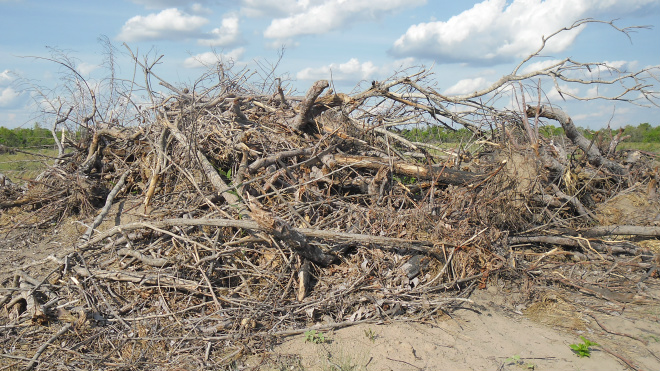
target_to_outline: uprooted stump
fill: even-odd
[[[150,124],[96,130],[69,155],[24,188],[6,188],[0,201],[5,249],[10,249],[29,232],[42,233],[43,243],[57,241],[62,248],[42,261],[50,272],[36,278],[28,266],[6,275],[2,299],[3,348],[12,352],[0,364],[39,369],[74,367],[82,369],[164,369],[171,362],[198,369],[225,366],[248,354],[265,351],[280,336],[302,333],[311,326],[324,329],[395,318],[417,319],[438,316],[454,307],[471,305],[469,293],[501,278],[547,283],[588,290],[615,301],[595,285],[622,285],[657,279],[658,249],[629,236],[659,237],[660,229],[652,219],[637,227],[604,222],[605,215],[596,205],[633,189],[643,190],[649,203],[657,206],[657,171],[642,160],[626,165],[621,157],[599,162],[598,153],[584,149],[589,156],[577,166],[560,155],[568,150],[543,139],[534,146],[482,139],[482,150],[469,154],[430,148],[350,116],[372,96],[391,99],[392,93],[377,86],[354,97],[336,94],[320,96],[328,83],[319,82],[303,99],[234,92],[192,98],[188,91],[172,97],[173,104],[155,105]],[[596,266],[626,275],[609,275],[597,284],[575,278],[574,271],[586,272]],[[539,115],[571,124],[555,110]],[[67,223],[79,226],[66,234],[56,228]]]

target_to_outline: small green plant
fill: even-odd
[[[305,342],[310,342],[314,344],[321,344],[326,342],[327,340],[325,336],[322,332],[315,330],[309,330],[304,333],[305,338]]]
[[[523,368],[529,370],[534,370],[536,366],[532,363],[527,362],[527,363],[523,361],[519,355],[513,355],[505,360],[505,364],[511,364],[522,367]]]
[[[599,346],[601,346],[598,344],[590,341],[583,336],[580,336],[583,342],[578,344],[570,344],[570,346],[574,353],[580,357],[590,357],[591,353],[591,351],[590,347]]]
[[[375,343],[375,340],[377,336],[374,331],[370,328],[366,329],[364,331],[365,336],[373,343]]]
[[[513,355],[505,360],[505,363],[508,364],[512,363],[516,364],[519,362],[520,362],[521,357],[518,355]]]
[[[393,179],[396,181],[405,185],[411,185],[415,183],[416,183],[417,179],[415,177],[403,176],[393,176]]]

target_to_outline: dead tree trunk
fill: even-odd
[[[624,175],[628,172],[624,167],[617,163],[606,158],[601,154],[599,149],[589,140],[580,133],[570,117],[559,108],[543,105],[538,110],[538,117],[542,117],[552,119],[558,121],[564,129],[566,136],[586,154],[589,163],[597,167],[602,166],[615,175]],[[537,114],[537,107],[528,106],[526,112],[527,117],[535,117]]]

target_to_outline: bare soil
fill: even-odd
[[[415,320],[399,320],[357,325],[325,333],[329,342],[321,344],[306,342],[304,334],[287,338],[269,354],[252,358],[248,365],[253,369],[334,370],[338,364],[341,369],[364,370],[519,370],[523,369],[544,370],[660,370],[660,308],[654,303],[639,302],[623,305],[583,296],[565,291],[548,288],[542,300],[528,305],[523,303],[522,296],[491,285],[489,289],[475,291],[471,298],[474,304],[434,318]],[[591,357],[578,357],[568,345],[582,342],[580,335],[601,346],[592,347]],[[660,293],[656,284],[655,294]]]

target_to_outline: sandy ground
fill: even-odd
[[[563,323],[561,318],[550,318],[562,314],[561,310],[546,310],[540,319],[537,311],[508,309],[501,294],[490,290],[475,293],[472,298],[476,304],[425,323],[396,321],[386,324],[362,324],[324,333],[329,342],[321,344],[306,343],[304,335],[289,337],[276,347],[268,358],[254,357],[249,364],[253,369],[276,370],[586,370],[611,371],[636,369],[643,370],[660,370],[660,308],[655,305],[639,304],[620,313],[594,315],[607,330],[618,334],[605,332],[590,315],[581,312],[567,315]],[[601,346],[592,348],[591,357],[579,358],[568,345],[581,342],[580,335]],[[631,362],[630,366],[607,351],[614,353]],[[549,323],[559,323],[553,327],[541,322],[545,319]]]

